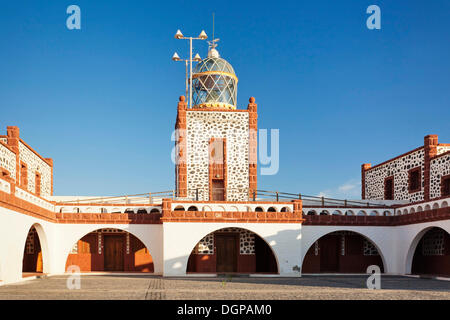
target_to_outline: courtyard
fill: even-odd
[[[67,275],[44,277],[13,284],[0,286],[0,300],[40,300],[44,299],[57,300],[163,300],[167,299],[172,300],[180,299],[207,300],[211,299],[224,300],[278,300],[300,299],[305,300],[317,299],[324,300],[362,300],[397,299],[401,300],[420,299],[441,299],[450,300],[450,281],[425,278],[398,276],[381,276],[381,290],[370,290],[366,288],[367,275],[305,275],[300,278],[240,277],[202,277],[164,278],[159,276],[119,274],[94,275],[82,274],[80,281],[80,289],[67,289]]]

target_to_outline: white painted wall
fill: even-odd
[[[132,234],[142,241],[149,251],[153,258],[155,274],[162,274],[163,270],[162,233],[162,225],[156,224],[56,224],[15,212],[11,210],[0,207],[0,279],[4,283],[16,282],[22,280],[22,262],[26,239],[29,230],[33,225],[36,227],[42,249],[43,261],[43,272],[50,274],[61,274],[65,272],[65,266],[68,255],[76,241],[80,239],[85,235],[98,229],[107,228],[114,228],[124,230]]]

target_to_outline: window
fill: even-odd
[[[441,196],[450,196],[450,175],[446,175],[448,176],[443,176],[441,179]]]
[[[409,171],[408,184],[408,188],[410,193],[420,191],[421,189],[421,168],[419,167],[412,169]]]
[[[392,176],[385,179],[384,200],[394,200],[394,177]]]

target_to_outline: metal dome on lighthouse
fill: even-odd
[[[215,39],[209,43],[208,57],[200,61],[195,68],[192,75],[193,102],[194,108],[236,109],[237,87],[238,78],[236,76],[233,68],[225,59],[221,58],[217,49],[217,43],[220,39]]]

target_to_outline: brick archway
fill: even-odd
[[[189,256],[186,271],[188,273],[249,273],[278,274],[278,263],[275,255],[271,247],[264,239],[254,232],[243,228],[232,227],[215,230],[203,237],[194,247]]]
[[[49,257],[47,239],[44,231],[42,226],[38,223],[34,223],[29,229],[25,240],[22,259],[22,273],[26,275],[30,273],[44,273],[48,270],[49,264]]]
[[[378,265],[383,273],[385,271],[384,260],[379,249],[370,239],[363,235],[354,231],[338,230],[326,234],[319,237],[308,249],[302,261],[302,273],[366,273],[367,267],[371,265]]]
[[[411,263],[411,274],[427,274],[449,276],[450,274],[450,234],[445,230],[439,227],[430,227],[421,231],[416,237],[413,242],[412,247],[414,246],[414,253],[410,255]]]

